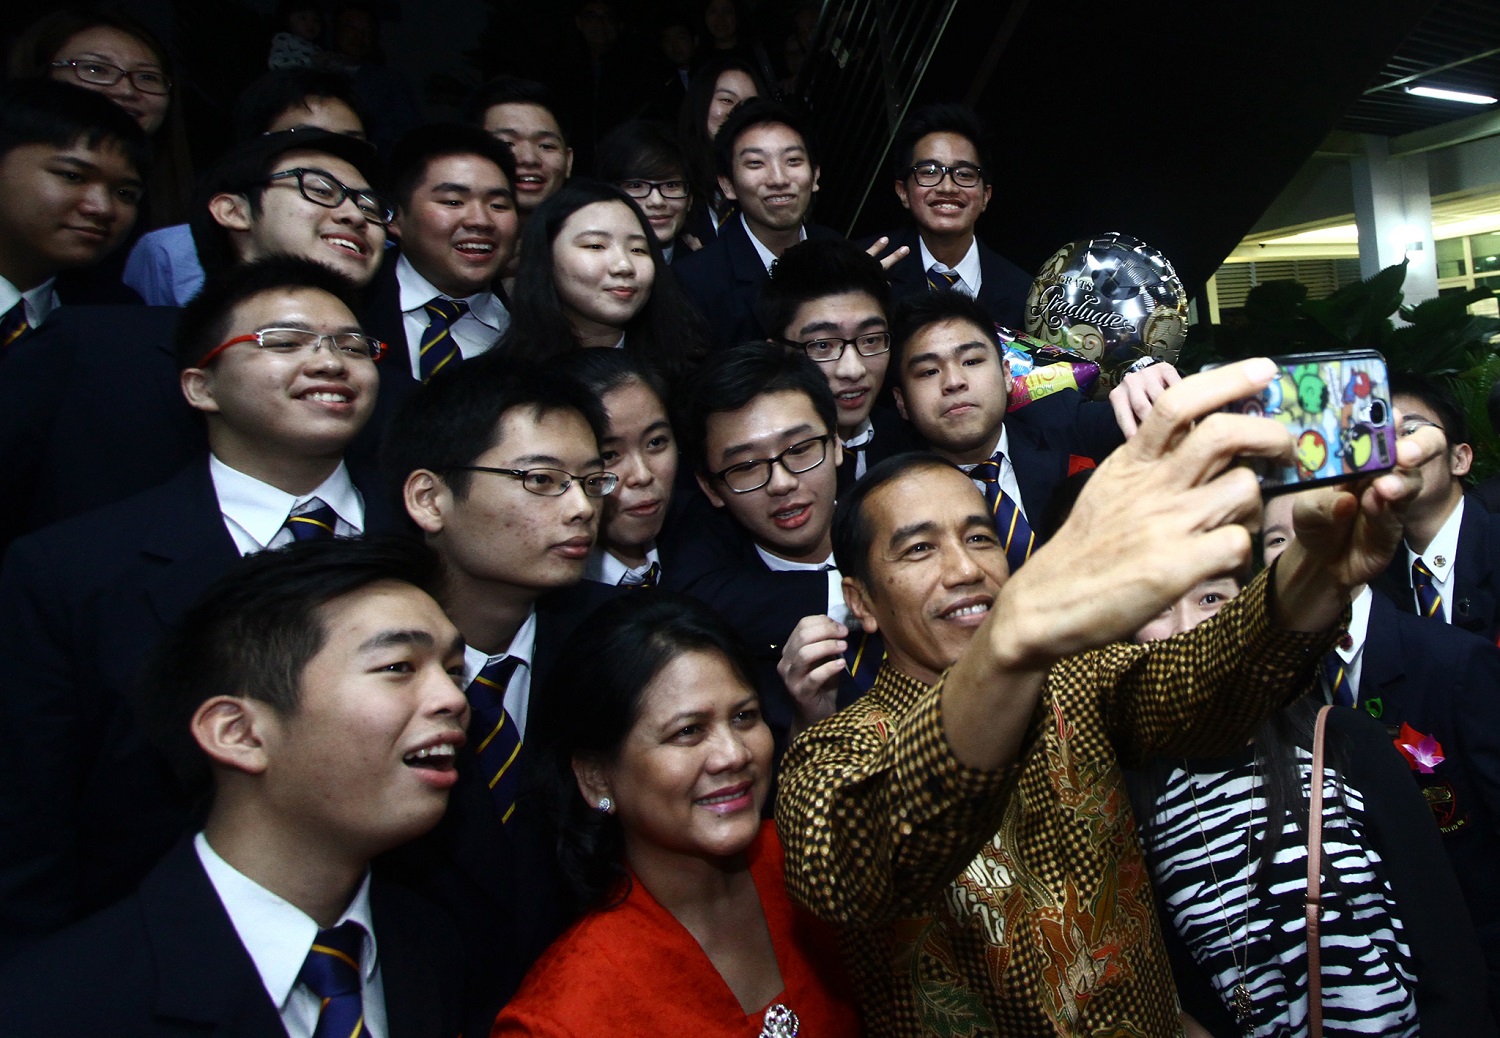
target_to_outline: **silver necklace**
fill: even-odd
[[[1245,980],[1248,967],[1249,925],[1253,879],[1251,868],[1251,853],[1253,845],[1253,796],[1258,784],[1257,779],[1258,760],[1253,759],[1250,788],[1252,799],[1252,808],[1247,826],[1245,908],[1242,923],[1242,939],[1237,946],[1229,920],[1226,904],[1213,862],[1213,857],[1203,825],[1196,795],[1193,775],[1184,759],[1183,768],[1194,809],[1195,820],[1204,846],[1205,855],[1219,901],[1221,918],[1238,978],[1232,995],[1231,1006],[1237,1023],[1243,1028],[1249,1025],[1254,1006]]]

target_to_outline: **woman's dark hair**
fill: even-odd
[[[616,186],[587,178],[571,178],[536,210],[527,222],[521,242],[521,260],[511,298],[511,323],[498,348],[501,356],[542,361],[579,345],[564,315],[554,276],[554,242],[567,218],[586,206],[602,202],[620,202],[627,205],[640,223],[650,250],[656,275],[647,301],[625,327],[626,348],[647,358],[673,385],[684,379],[705,353],[706,334],[700,319],[686,301],[666,263],[659,244],[638,204]]]
[[[684,160],[686,173],[697,205],[709,206],[722,213],[726,208],[718,191],[713,142],[707,131],[707,117],[718,79],[726,71],[734,70],[742,72],[750,78],[762,98],[772,96],[767,83],[753,64],[733,54],[721,54],[710,58],[691,78],[679,111],[678,137]]]
[[[728,625],[706,605],[688,596],[656,590],[626,594],[602,606],[577,629],[563,649],[543,703],[566,705],[530,720],[528,738],[539,740],[545,749],[543,780],[554,799],[559,866],[578,913],[619,903],[628,893],[623,830],[617,817],[599,812],[578,791],[572,760],[613,761],[638,717],[642,692],[667,665],[687,652],[702,652],[720,655],[750,690],[756,689],[753,665]]]
[[[89,10],[69,7],[57,10],[33,23],[12,45],[9,63],[9,76],[16,79],[50,77],[52,61],[65,44],[78,33],[95,28],[111,28],[134,38],[150,50],[173,83],[164,122],[152,137],[153,155],[142,215],[133,232],[138,234],[151,229],[185,222],[190,210],[194,179],[176,74],[167,48],[144,24],[118,10]]]
[[[665,406],[670,402],[669,388],[664,378],[644,357],[626,350],[587,349],[573,351],[557,358],[556,367],[601,401],[606,394],[634,382],[642,383],[655,393]]]
[[[687,169],[680,145],[666,125],[651,120],[630,120],[614,128],[599,143],[595,160],[597,179],[616,184],[627,180],[640,179],[662,180],[680,176],[686,179]]]

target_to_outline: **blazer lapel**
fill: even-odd
[[[140,894],[148,942],[158,968],[157,1013],[163,1017],[214,1026],[213,1034],[229,1038],[250,1038],[286,1034],[275,1006],[271,1003],[255,966],[199,861],[191,840],[183,840],[144,881]]]
[[[1489,516],[1477,498],[1466,497],[1463,517],[1461,522],[1454,578],[1454,600],[1451,604],[1451,623],[1489,638],[1495,612],[1494,597],[1490,590],[1490,539],[1488,535]]]
[[[1362,704],[1381,697],[1393,686],[1400,687],[1404,678],[1404,656],[1399,625],[1396,621],[1398,610],[1383,594],[1374,591],[1361,659],[1359,686],[1357,690],[1357,701]]]
[[[240,555],[222,517],[206,461],[191,466],[160,490],[160,520],[145,531],[142,540],[141,557],[155,564],[143,581],[145,597],[163,626],[173,624],[182,613]]]
[[[1051,495],[1067,471],[1068,457],[1066,453],[1041,449],[1027,436],[1019,422],[1009,425],[1009,459],[1014,469],[1021,495],[1023,510],[1033,530],[1041,523],[1049,508]]]

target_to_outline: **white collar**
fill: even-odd
[[[780,572],[788,572],[809,571],[816,572],[837,571],[831,553],[824,561],[813,563],[795,562],[783,559],[770,553],[756,544],[755,550],[768,568],[773,571]]]
[[[1008,446],[1008,429],[1003,425],[994,449],[986,460],[992,459],[995,453],[1003,454],[1005,464],[1011,464]],[[969,474],[978,463],[960,466],[962,470]]]
[[[404,252],[397,258],[396,275],[400,291],[400,308],[404,314],[417,311],[438,296],[448,297],[434,286],[412,266]],[[469,305],[469,312],[477,320],[494,330],[501,331],[507,312],[497,296],[489,289],[461,299]]]
[[[968,295],[976,297],[980,288],[982,277],[978,246],[978,239],[976,235],[971,241],[970,247],[960,262],[952,268],[961,278]],[[943,266],[932,254],[919,234],[919,250],[924,276],[934,265]]]
[[[1367,584],[1351,603],[1351,617],[1347,630],[1350,642],[1347,648],[1342,645],[1335,646],[1335,650],[1346,665],[1350,664],[1360,657],[1367,636],[1373,592]]]
[[[742,210],[740,211],[740,220],[752,245],[768,273],[778,257],[759,240],[750,228]],[[807,240],[807,231],[804,223],[799,229],[799,242]]]
[[[295,507],[302,505],[315,497],[333,509],[338,517],[357,532],[364,531],[364,505],[342,461],[330,476],[312,492],[297,497],[233,468],[211,455],[209,463],[211,476],[221,513],[236,523],[263,548],[276,536]]]
[[[34,329],[40,326],[59,304],[55,291],[55,277],[46,280],[23,294],[7,279],[0,275],[0,316],[7,314],[19,302],[24,301],[28,326]]]
[[[507,647],[491,657],[471,645],[465,646],[465,688],[473,680],[488,663],[500,660],[508,656],[514,657],[530,670],[532,666],[537,628],[537,614],[534,606],[528,616],[516,633]]]
[[[284,1009],[320,928],[315,920],[290,903],[238,871],[216,853],[201,831],[194,839],[195,850],[244,947],[253,960],[265,988],[280,1013]],[[337,923],[352,921],[361,925],[366,933],[360,964],[362,981],[368,984],[377,966],[377,951],[369,898],[370,870]]]
[[[868,415],[854,435],[842,441],[844,449],[865,447],[872,441],[874,434],[873,421]]]
[[[636,578],[628,583],[638,583],[649,571],[652,564],[659,564],[659,554],[654,544],[646,553],[647,562],[639,567],[630,567],[596,544],[588,559],[584,575],[587,580],[613,585],[618,585],[628,577]]]
[[[1408,569],[1417,558],[1421,558],[1438,581],[1446,583],[1450,571],[1455,562],[1458,549],[1460,529],[1466,500],[1461,498],[1423,553],[1419,555],[1408,547]]]

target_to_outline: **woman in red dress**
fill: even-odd
[[[585,914],[548,950],[496,1022],[491,1035],[663,1035],[836,1038],[860,1034],[856,1013],[843,994],[832,936],[791,904],[783,887],[781,846],[761,811],[771,781],[772,737],[761,715],[750,666],[722,621],[691,598],[642,590],[604,606],[585,626],[563,657],[549,701],[566,706],[553,721],[558,779],[568,784],[559,845],[560,864]]]

